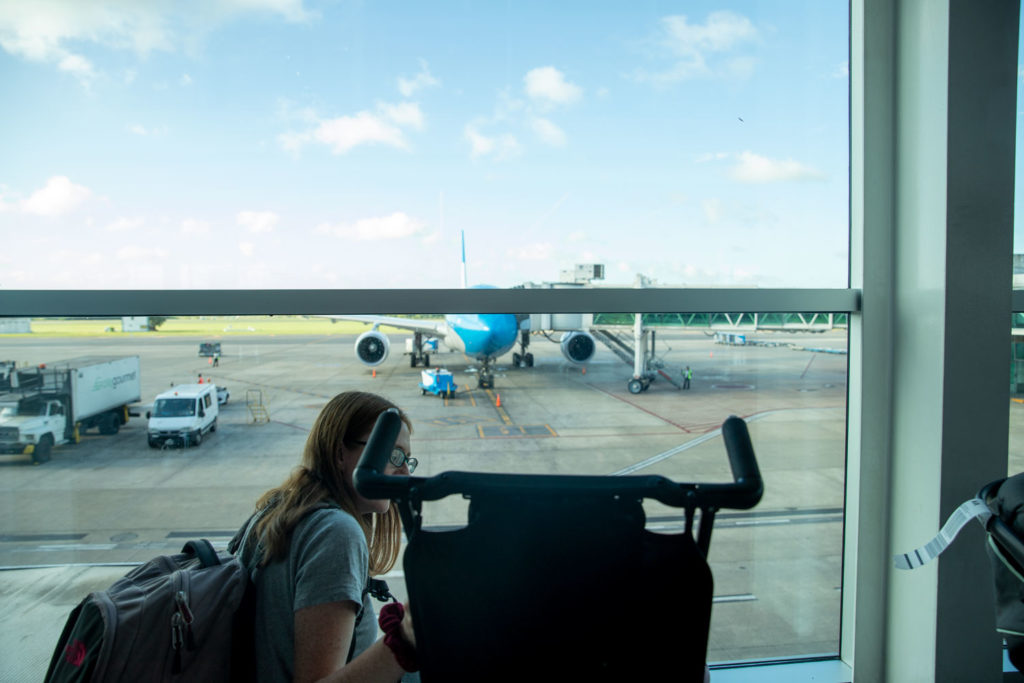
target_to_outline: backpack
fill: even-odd
[[[98,681],[238,681],[254,679],[253,632],[255,590],[245,567],[231,553],[218,553],[206,539],[188,541],[179,554],[157,557],[134,569],[103,591],[91,593],[72,610],[55,649],[44,681],[51,683]]]
[[[218,553],[207,539],[187,541],[180,554],[157,557],[131,571],[105,590],[91,593],[71,611],[51,659],[44,683],[64,683],[160,681],[251,681],[256,679],[255,636],[254,632],[256,591],[251,568],[262,548],[247,544],[249,532],[266,508],[252,515],[230,541],[227,552]],[[395,600],[384,580],[369,579],[364,591],[380,601]],[[354,634],[346,662],[352,658],[356,644]],[[312,506],[307,513],[333,505],[323,503]],[[356,625],[362,620],[363,610],[359,609]]]

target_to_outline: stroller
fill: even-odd
[[[992,564],[995,584],[997,629],[1004,637],[1010,661],[1019,672],[1024,670],[1024,543],[1021,539],[1024,534],[1024,473],[991,482],[982,488],[977,495],[989,508],[991,515],[984,523],[987,533],[987,551]]]
[[[728,417],[722,428],[734,481],[728,484],[675,483],[661,476],[628,477],[488,474],[450,471],[429,478],[381,474],[402,424],[397,412],[391,409],[379,417],[353,477],[356,488],[365,498],[390,498],[399,509],[408,540],[403,562],[423,681],[603,681],[648,680],[703,681],[714,583],[706,559],[716,510],[723,508],[750,509],[759,502],[764,488],[744,420]],[[423,528],[422,503],[458,494],[470,499],[467,526],[453,531],[429,531]],[[644,497],[686,510],[686,532],[672,536],[645,531]],[[694,535],[695,511],[700,510],[699,531]]]

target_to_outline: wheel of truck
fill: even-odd
[[[148,438],[148,444],[150,448],[159,448],[161,445],[159,441],[150,438],[149,440]]]
[[[100,434],[109,435],[117,434],[120,428],[120,419],[116,414],[110,413],[103,417],[99,427]]]
[[[36,446],[32,454],[33,464],[41,464],[47,462],[51,459],[51,454],[54,443],[53,435],[47,434],[42,436],[39,442]]]
[[[423,363],[424,367],[429,367],[430,363],[430,358],[429,354],[425,354],[423,357]]]
[[[190,440],[192,445],[196,447],[200,446],[202,442],[203,436],[201,429],[194,432]]]
[[[209,432],[216,432],[217,428],[217,418],[215,418],[211,425]]]
[[[415,353],[411,353],[413,354],[410,354],[410,367],[414,369],[417,365],[417,361]]]

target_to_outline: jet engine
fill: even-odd
[[[575,364],[582,364],[590,360],[593,356],[596,350],[596,341],[592,335],[584,331],[573,331],[564,333],[561,339],[560,346],[562,353],[566,359]]]
[[[355,353],[357,357],[363,364],[371,367],[379,365],[385,361],[389,354],[390,347],[388,337],[381,333],[375,330],[370,330],[361,334],[357,339],[355,343]]]

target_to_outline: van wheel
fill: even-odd
[[[40,440],[32,454],[34,464],[41,464],[47,462],[51,459],[51,453],[54,443],[52,435],[46,433]]]
[[[216,432],[217,428],[217,418],[215,418],[211,425],[210,430],[209,430],[212,434],[212,432]]]
[[[198,430],[193,433],[191,440],[192,445],[196,447],[200,446],[202,442],[202,430]]]

